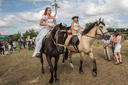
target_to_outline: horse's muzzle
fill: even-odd
[[[57,51],[62,54],[63,53],[67,52],[66,51],[66,48],[63,46],[59,46],[58,48],[57,46]]]

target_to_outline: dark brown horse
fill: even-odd
[[[51,32],[48,38],[46,39],[45,44],[46,45],[42,44],[43,49],[42,47],[41,52],[42,53],[40,54],[44,53],[46,54],[46,58],[49,65],[51,74],[51,79],[50,77],[49,83],[53,83],[54,78],[55,76],[55,82],[59,81],[58,80],[57,75],[57,64],[59,59],[59,55],[66,52],[66,46],[64,44],[67,37],[67,33],[68,27],[66,26],[61,25],[63,24],[59,24],[55,26],[55,27]],[[42,73],[44,73],[43,60],[43,56],[41,55],[40,58],[42,65]],[[51,61],[51,59],[52,57],[55,58],[54,68]],[[55,73],[53,76],[53,72],[55,71]]]

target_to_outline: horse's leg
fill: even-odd
[[[66,59],[67,61],[68,57],[68,49],[66,49],[66,53],[65,51],[63,58],[62,63],[64,63]]]
[[[93,76],[95,76],[96,78],[97,74],[97,68],[96,61],[95,56],[94,58],[92,51],[91,53],[90,51],[89,56],[92,60],[93,62],[93,71],[92,69],[93,73],[92,71]]]
[[[51,77],[49,81],[50,84],[52,84],[54,79],[53,76],[53,66],[51,60],[51,56],[47,55],[46,58],[47,56],[47,60],[50,67]]]
[[[80,64],[79,71],[81,74],[85,72],[83,72],[82,64],[83,66],[83,62],[84,52],[81,52],[80,55]]]
[[[62,60],[62,64],[64,64],[65,60],[65,53]]]
[[[59,56],[55,57],[55,63],[54,67],[55,73],[55,82],[59,81],[58,80],[57,75],[57,66],[59,58]]]
[[[42,70],[41,70],[44,75],[44,68],[43,63],[44,63],[42,54],[43,52],[43,46],[40,51],[40,53],[38,57],[40,58],[40,61],[42,65]]]
[[[43,63],[44,63],[42,54],[40,55],[40,59],[42,66],[42,72],[44,75],[44,68]]]
[[[73,68],[74,70],[74,65],[72,63],[72,52],[70,52],[69,55],[69,63],[72,69]]]

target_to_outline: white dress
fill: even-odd
[[[42,46],[42,41],[43,39],[50,30],[53,30],[47,26],[43,26],[43,27],[37,36],[35,42],[36,45],[35,50],[33,54],[33,57],[35,57],[37,53],[40,53],[40,50]],[[55,25],[54,24],[54,22],[55,18],[51,19],[48,19],[47,16],[42,16],[43,20],[45,20],[45,22],[43,23],[48,24],[51,26]]]
[[[120,35],[119,40],[117,44],[115,44],[115,48],[114,52],[120,52],[121,46],[121,37]]]

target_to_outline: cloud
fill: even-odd
[[[121,25],[123,21],[123,20],[120,19],[119,16],[122,16],[122,12],[124,14],[128,14],[128,9],[127,11],[128,7],[127,3],[128,1],[126,0],[98,0],[96,1],[98,2],[94,2],[97,0],[94,1],[95,0],[85,0],[81,1],[77,0],[80,2],[76,2],[72,0],[66,0],[64,1],[59,3],[60,7],[58,15],[59,17],[57,18],[64,18],[71,19],[72,16],[77,15],[82,19],[81,21],[83,22],[81,22],[84,26],[85,22],[89,22],[94,21],[100,17],[104,18],[106,23],[107,23],[108,26],[112,26],[116,27],[121,26]],[[124,26],[126,26],[125,24]]]
[[[48,1],[53,1],[51,0],[21,0],[24,1],[33,2],[37,2]]]
[[[19,32],[17,31],[24,32],[29,29],[33,29],[32,28],[37,30],[38,28],[38,30],[42,27],[39,26],[39,22],[41,18],[43,11],[42,9],[41,11],[31,12],[27,12],[13,13],[15,14],[2,15],[4,16],[0,18],[0,31],[1,31],[5,34],[13,34]]]
[[[74,0],[57,0],[59,1],[58,3],[60,7],[58,10],[57,18],[57,22],[59,23],[62,22],[67,24],[70,25],[72,20],[71,19],[72,16],[78,15],[80,18],[80,24],[83,26],[85,26],[85,23],[97,21],[96,20],[101,17],[104,18],[105,22],[108,28],[109,27],[128,27],[128,25],[124,19],[120,19],[121,16],[126,15],[127,18],[128,16],[128,4],[127,6],[128,0]],[[0,16],[0,31],[4,33],[5,34],[11,34],[16,33],[19,31],[24,32],[29,29],[34,28],[32,29],[38,30],[42,28],[43,27],[39,26],[39,22],[44,11],[43,9],[46,7],[42,6],[41,7],[36,10],[36,11],[34,10],[22,12],[12,13],[14,14],[9,13],[4,15],[3,14],[1,18]],[[50,1],[54,1],[52,0],[22,0],[25,1],[33,2]],[[53,9],[53,13],[54,15],[54,11]],[[1,3],[2,0],[0,0]],[[46,5],[48,5],[47,3]]]
[[[5,21],[0,20],[0,27],[6,26],[7,25]]]

